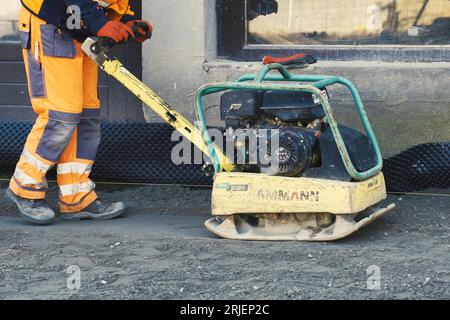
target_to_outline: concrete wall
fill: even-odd
[[[13,0],[2,0],[2,9],[0,12],[0,40],[15,40],[19,39],[17,27],[17,19],[19,12],[20,5],[19,1]]]
[[[192,94],[197,87],[209,80],[208,74],[202,68],[205,61],[214,59],[216,55],[216,41],[215,4],[210,0],[173,0],[155,1],[143,0],[143,17],[148,19],[154,24],[155,30],[151,42],[144,45],[143,66],[144,81],[148,84],[162,97],[191,119],[193,115]],[[146,113],[147,119],[154,120],[153,113]]]
[[[415,144],[436,141],[450,141],[450,63],[396,63],[352,62],[321,62],[307,69],[298,71],[302,73],[337,75],[348,78],[358,87],[385,156],[391,155]],[[208,82],[231,80],[246,72],[256,72],[260,67],[259,63],[241,63],[216,59],[216,37],[215,6],[213,0],[176,0],[154,1],[144,0],[144,16],[155,24],[155,34],[153,40],[144,46],[144,81],[189,119],[193,121],[193,94],[198,86]],[[343,90],[331,90],[331,96],[339,120],[345,124],[357,124],[353,120],[356,115],[350,100]],[[218,108],[212,101],[208,111],[208,118],[212,124],[218,124]],[[145,112],[148,121],[158,121],[151,112]]]

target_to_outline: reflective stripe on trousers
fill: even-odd
[[[67,213],[81,211],[96,199],[95,185],[89,178],[100,140],[100,102],[98,98],[98,69],[95,63],[82,52],[80,43],[76,42],[66,33],[58,31],[56,27],[45,23],[22,7],[19,18],[19,28],[32,106],[38,116],[30,133],[10,184],[10,188],[16,195],[30,199],[43,199],[47,190],[46,173],[55,165],[57,170],[57,181],[60,191],[61,211]]]

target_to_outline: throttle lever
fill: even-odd
[[[150,28],[146,22],[142,21],[135,21],[131,27],[135,35],[135,38],[138,40],[144,40],[151,39],[152,37],[152,32]],[[144,30],[145,34],[143,34],[139,32],[139,28],[141,28]]]

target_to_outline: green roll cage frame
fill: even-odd
[[[200,123],[200,130],[208,147],[210,157],[216,173],[222,172],[222,167],[215,151],[216,146],[209,136],[202,102],[204,97],[213,94],[228,90],[267,90],[290,91],[299,91],[313,93],[319,98],[323,107],[326,117],[326,121],[330,127],[338,148],[341,157],[347,171],[352,178],[359,181],[365,180],[375,175],[381,171],[383,163],[381,152],[366,112],[363,103],[357,90],[353,83],[344,78],[334,76],[314,75],[298,75],[290,73],[285,67],[280,64],[271,64],[266,66],[257,74],[248,74],[241,77],[234,82],[228,82],[214,83],[202,86],[196,91],[195,106],[196,120]],[[354,100],[358,113],[366,134],[370,140],[374,148],[377,159],[377,164],[372,168],[363,172],[358,171],[351,160],[345,143],[340,132],[327,96],[322,90],[328,86],[335,84],[339,84],[343,85],[349,89]],[[268,74],[273,70],[277,70],[280,74]],[[287,82],[297,82],[296,84]]]

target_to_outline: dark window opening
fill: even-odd
[[[450,0],[340,0],[217,0],[217,6],[219,29],[219,54],[223,57],[239,60],[259,60],[266,54],[285,55],[303,52],[315,55],[322,60],[368,60],[391,61],[450,61]]]

